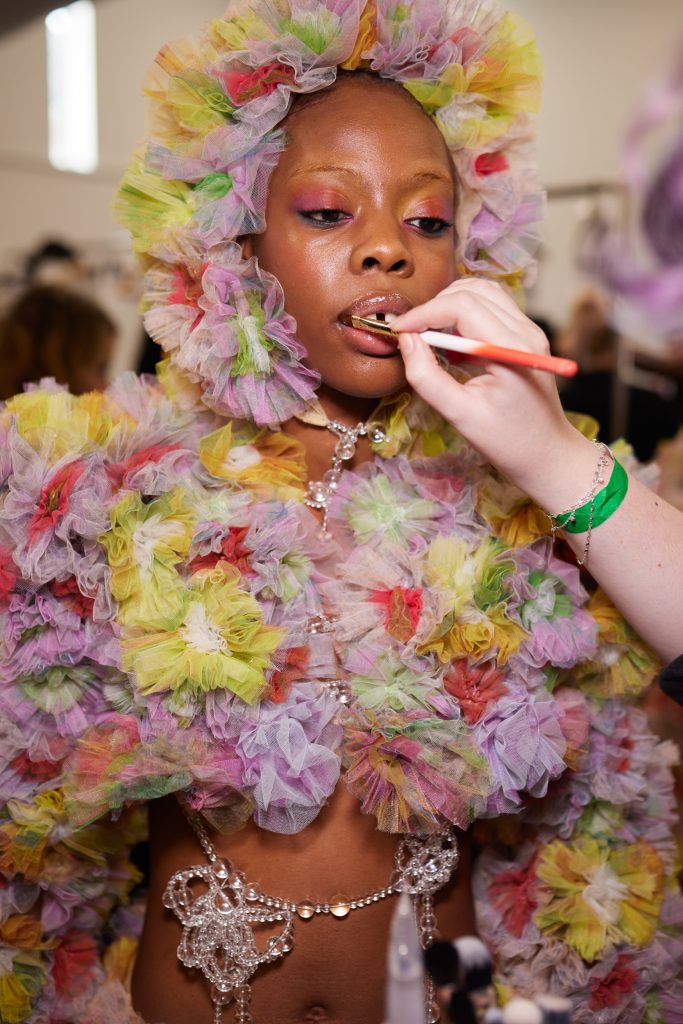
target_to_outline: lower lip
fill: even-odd
[[[389,357],[399,355],[399,350],[396,342],[391,339],[375,333],[343,324],[338,322],[339,327],[344,337],[356,351],[366,355],[377,357]]]

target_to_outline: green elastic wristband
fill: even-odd
[[[590,527],[594,529],[606,521],[616,510],[623,501],[628,489],[628,477],[626,471],[615,457],[611,475],[607,485],[596,494],[593,499],[566,517],[561,517],[565,522],[556,521],[559,528],[570,534],[576,534],[586,532]]]

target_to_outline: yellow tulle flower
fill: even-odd
[[[425,586],[436,588],[440,594],[440,606],[442,614],[436,627],[429,636],[417,646],[418,653],[435,653],[441,662],[446,663],[456,657],[472,656],[476,657],[491,646],[493,629],[487,618],[476,609],[474,602],[475,574],[473,557],[468,545],[463,539],[455,537],[438,537],[430,545],[426,555],[424,579]]]
[[[128,493],[110,512],[111,529],[100,538],[106,552],[111,571],[111,592],[119,604],[117,619],[123,626],[172,627],[178,622],[183,610],[184,586],[175,566],[187,557],[194,527],[195,516],[190,495],[182,489],[173,489],[150,503],[144,503],[139,494]]]
[[[530,544],[539,537],[550,533],[550,521],[546,514],[516,488],[503,479],[491,474],[479,485],[477,496],[477,509],[490,526],[496,536],[511,546],[522,546]]]
[[[159,143],[167,141],[175,148],[182,148],[185,153],[192,151],[200,155],[205,136],[224,123],[234,108],[215,78],[197,69],[211,65],[217,57],[215,49],[209,45],[200,50],[188,39],[161,47],[142,84],[145,94],[154,101],[151,106],[150,133]]]
[[[80,400],[65,392],[51,392],[35,390],[14,396],[6,403],[6,412],[13,416],[18,432],[49,466],[67,455],[74,459],[83,454],[94,449],[89,413]]]
[[[20,1024],[28,1018],[33,1008],[33,1002],[46,980],[46,973],[40,960],[29,953],[19,953],[10,959],[4,959],[0,967],[0,1021],[4,1024]]]
[[[173,250],[175,230],[184,227],[193,215],[194,210],[192,189],[183,181],[163,179],[145,167],[144,153],[138,152],[134,156],[120,184],[114,206],[118,217],[131,233],[133,251],[141,254],[153,252]]]
[[[60,791],[48,790],[35,796],[31,802],[26,802],[16,799],[8,800],[6,808],[11,818],[0,826],[0,870],[9,876],[13,874],[22,874],[27,881],[37,881],[41,876],[49,838],[58,820],[63,817],[63,799]]]
[[[566,941],[588,963],[595,961],[607,947],[625,942],[641,949],[652,940],[656,928],[664,890],[664,866],[654,847],[643,841],[611,850],[608,844],[589,837],[583,837],[570,844],[556,839],[542,850],[537,871],[540,887],[541,908],[535,915],[535,922],[544,934]]]
[[[74,405],[79,413],[84,412],[87,416],[87,436],[95,447],[108,448],[118,436],[135,427],[135,421],[116,405],[112,401],[105,393],[98,391],[93,391],[81,395],[75,398]]]
[[[376,5],[374,0],[368,0],[361,14],[358,35],[352,52],[348,59],[340,66],[346,70],[356,70],[363,62],[363,54],[371,48],[376,41]]]
[[[266,429],[258,430],[248,427],[233,432],[233,423],[229,423],[201,439],[199,446],[199,456],[203,465],[214,478],[237,483],[283,500],[296,499],[303,495],[306,476],[305,450],[300,442],[280,432],[272,432]]]
[[[201,387],[184,374],[168,358],[158,362],[155,369],[156,375],[165,395],[182,410],[191,410],[200,405],[202,392]]]
[[[124,935],[119,937],[106,948],[103,957],[103,963],[108,980],[118,980],[125,988],[129,986],[139,944],[139,939]]]
[[[185,689],[198,693],[227,688],[248,703],[256,702],[266,689],[265,671],[271,665],[270,656],[285,636],[286,630],[264,624],[260,604],[240,586],[241,576],[234,566],[219,563],[212,571],[196,573],[188,585],[184,596],[183,613],[176,629],[125,635],[122,641],[124,668],[134,673],[137,685],[144,694]]]
[[[507,132],[519,114],[537,112],[540,98],[540,55],[531,33],[520,19],[506,13],[496,28],[496,36],[488,49],[485,57],[466,68],[457,63],[447,66],[437,81],[411,79],[403,84],[430,115],[436,115],[440,127],[450,147],[481,148]],[[466,94],[472,98],[472,115],[454,120],[439,119],[439,112],[455,98]]]
[[[587,609],[599,625],[599,659],[576,666],[571,681],[596,697],[607,699],[626,696],[631,697],[639,696],[650,685],[661,666],[660,661],[651,649],[641,640],[624,619],[602,589],[597,589],[588,601]]]

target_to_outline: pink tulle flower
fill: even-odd
[[[89,595],[93,589],[93,574],[98,575],[93,563],[103,561],[96,538],[107,528],[108,508],[112,496],[111,485],[104,470],[101,455],[73,459],[67,456],[53,466],[48,466],[23,438],[16,434],[10,437],[14,471],[8,481],[9,487],[0,515],[0,523],[15,545],[13,557],[24,578],[40,584],[75,576],[84,594]]]
[[[285,312],[281,287],[275,279],[259,270],[254,260],[242,261],[240,247],[233,243],[211,249],[204,264],[187,266],[201,286],[201,295],[189,304],[177,301],[176,267],[156,268],[149,282],[156,298],[144,321],[152,336],[170,352],[173,363],[194,382],[201,384],[205,403],[222,415],[251,420],[260,425],[273,425],[287,419],[313,398],[319,377],[300,362],[305,353],[295,336],[295,322]],[[165,293],[166,305],[159,305],[159,295]]]

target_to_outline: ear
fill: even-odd
[[[236,241],[241,246],[243,259],[247,260],[254,255],[253,236],[250,234],[239,237]]]

